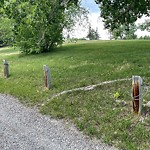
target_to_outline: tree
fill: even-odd
[[[142,36],[138,39],[143,39],[150,40],[150,36],[145,35],[144,37]]]
[[[99,5],[101,13],[101,17],[105,20],[103,20],[105,24],[105,28],[111,29],[112,30],[119,27],[121,25],[127,25],[131,23],[133,23],[138,19],[136,18],[141,18],[143,15],[150,16],[149,12],[150,10],[150,0],[95,0],[95,2]]]
[[[89,38],[91,40],[98,40],[100,37],[98,33],[98,29],[94,30],[93,27],[92,29],[90,24],[88,33],[87,38]]]
[[[0,24],[0,46],[9,45],[13,43],[14,39],[13,32],[12,33],[13,27],[13,20],[3,17],[0,17],[0,21],[1,19]]]
[[[137,31],[137,28],[135,24],[129,24],[128,26],[122,25],[116,29],[111,30],[113,31],[110,30],[111,34],[112,34],[112,38],[117,39],[136,39],[137,37],[138,36],[134,33]]]
[[[139,25],[139,27],[142,31],[147,30],[149,33],[150,31],[150,19],[146,19],[148,20],[145,20],[145,22]]]
[[[12,44],[12,43],[14,39],[13,32],[12,33],[13,27],[13,23],[15,22],[11,19],[8,19],[6,15],[4,13],[4,8],[3,10],[1,6],[0,9],[0,21],[1,19],[0,24],[0,46],[3,46]]]
[[[98,32],[98,28],[96,28],[95,34],[96,40],[99,40],[100,36]]]
[[[21,47],[21,51],[27,53],[38,53],[45,52],[49,51],[56,46],[61,44],[63,41],[63,37],[62,32],[65,27],[70,28],[73,24],[74,23],[73,18],[75,14],[74,15],[72,11],[73,9],[76,14],[77,10],[79,12],[84,12],[83,9],[80,9],[79,5],[77,0],[33,0],[27,0],[7,1],[5,0],[5,2],[3,6],[8,17],[14,20],[15,21],[14,28],[15,41],[17,45]]]

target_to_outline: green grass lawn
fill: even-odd
[[[142,117],[139,118],[132,113],[132,106],[130,94],[131,90],[131,81],[124,81],[96,87],[96,89],[89,91],[80,91],[62,95],[62,96],[55,98],[47,103],[45,102],[54,95],[65,90],[67,90],[99,83],[105,81],[126,78],[130,78],[134,75],[138,75],[144,78],[144,84],[149,86],[150,82],[150,57],[150,41],[134,40],[136,41],[86,41],[78,42],[75,44],[66,44],[49,53],[34,55],[23,55],[18,52],[19,49],[7,48],[0,48],[0,60],[6,59],[9,63],[10,71],[10,76],[7,80],[3,78],[3,65],[0,66],[0,93],[10,94],[20,99],[25,104],[38,106],[40,110],[43,114],[48,114],[54,117],[67,119],[74,123],[78,129],[91,136],[103,139],[107,143],[114,145],[120,149],[133,150],[144,150],[150,147],[150,110],[143,106]],[[44,87],[43,66],[45,64],[51,68],[52,89],[48,90]],[[150,100],[149,91],[144,98],[144,104]],[[119,97],[114,97],[115,92],[119,92]],[[46,104],[41,107],[44,102]]]

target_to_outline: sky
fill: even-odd
[[[92,13],[99,13],[99,8],[97,4],[96,4],[94,0],[82,0],[81,3],[82,6],[86,8]]]
[[[99,28],[98,29],[98,31],[102,40],[103,38],[104,40],[109,39],[109,35],[108,31],[104,29],[104,24],[103,26],[102,18],[100,18],[100,10],[98,6],[95,2],[94,0],[82,0],[81,3],[82,6],[89,10],[90,14],[89,12],[89,20],[93,29]],[[81,38],[86,37],[86,36],[88,32],[88,24],[87,27],[76,27],[74,32],[72,33],[72,37],[74,37]],[[150,32],[138,30],[136,33],[138,36],[138,37],[148,35],[150,36]],[[144,22],[144,21],[146,18],[147,17],[142,17],[142,19],[138,19],[136,23],[137,24]]]

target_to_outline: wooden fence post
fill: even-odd
[[[141,114],[142,106],[142,78],[139,76],[132,76],[132,97],[133,111],[134,112],[137,114]]]
[[[49,90],[51,86],[50,74],[50,70],[48,66],[46,65],[43,66],[44,74],[45,85]]]
[[[9,74],[9,65],[7,61],[5,60],[3,60],[4,70],[4,77],[5,79],[8,78]]]

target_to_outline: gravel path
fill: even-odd
[[[0,150],[116,150],[115,148],[109,147],[97,140],[91,140],[84,136],[73,127],[72,125],[65,123],[61,120],[56,120],[46,116],[44,116],[40,114],[34,109],[28,108],[19,103],[18,100],[14,99],[13,97],[0,94]]]

